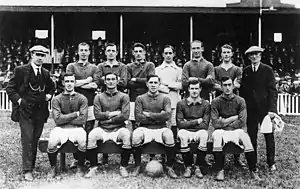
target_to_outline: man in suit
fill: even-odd
[[[10,80],[6,89],[9,99],[12,101],[13,107],[11,119],[16,122],[19,122],[21,133],[22,156],[24,179],[32,182],[33,178],[32,172],[35,167],[35,162],[36,158],[38,141],[42,132],[44,124],[49,116],[48,103],[54,93],[55,89],[54,84],[50,77],[49,72],[41,66],[45,61],[47,53],[49,55],[49,50],[41,45],[33,46],[30,50],[31,58],[28,64],[21,66],[15,68],[13,76]]]
[[[271,67],[261,62],[262,53],[265,49],[255,46],[251,46],[245,53],[248,57],[251,62],[251,65],[248,65],[243,71],[241,86],[240,91],[241,96],[245,99],[247,107],[247,125],[248,133],[251,139],[254,149],[256,153],[256,162],[257,160],[257,140],[258,124],[261,124],[264,117],[269,114],[271,116],[270,112],[277,113],[277,109],[276,105],[277,101],[277,92],[275,84],[275,79],[273,71]],[[274,158],[275,156],[275,147],[274,134],[272,133],[264,134],[266,143],[267,153],[267,162],[271,171],[275,171],[276,169]]]

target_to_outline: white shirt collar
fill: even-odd
[[[169,67],[169,66],[172,67],[176,68],[177,66],[175,62],[173,60],[172,63],[166,63],[164,60],[163,63],[161,65],[162,68]]]
[[[31,61],[31,65],[36,76],[37,74],[37,70],[38,68],[41,74],[41,66],[38,66],[32,62]]]
[[[256,72],[257,70],[258,72],[258,68],[260,64],[259,62],[258,64],[254,66],[252,63],[252,71],[253,69],[254,67]]]

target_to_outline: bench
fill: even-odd
[[[68,141],[66,143],[61,146],[58,150],[58,153],[60,153],[60,169],[61,171],[65,171],[66,164],[65,161],[66,157],[65,154],[68,153],[73,153],[77,152],[77,148],[72,142]],[[120,153],[122,152],[122,148],[118,145],[112,141],[108,141],[104,143],[103,144],[100,140],[98,143],[97,152],[100,153],[113,154]],[[144,154],[165,154],[165,146],[161,144],[154,142],[153,142],[143,145],[142,152]],[[243,149],[242,149],[235,144],[231,142],[228,142],[223,148],[223,153],[238,154],[243,153]],[[47,153],[48,140],[46,139],[40,139],[39,142],[38,146],[39,150],[43,153]],[[207,142],[207,152],[208,154],[212,154],[213,145],[212,141],[208,141],[210,142]],[[192,143],[191,142],[190,147],[191,152],[195,154],[197,151],[198,143]],[[176,143],[177,153],[181,153],[179,151],[180,143],[178,142]]]

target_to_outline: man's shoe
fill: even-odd
[[[55,178],[57,171],[56,170],[56,166],[52,166],[50,170],[47,175],[48,180],[49,179],[51,179]]]
[[[29,181],[32,182],[33,181],[33,177],[32,172],[27,172],[25,173],[24,174],[24,179],[25,181]]]
[[[158,157],[158,160],[162,165],[165,164],[165,156],[166,155],[162,154]]]
[[[138,176],[141,170],[141,166],[136,166],[133,171],[132,175],[135,177]]]
[[[185,164],[184,163],[182,159],[181,160],[181,156],[175,156],[175,162],[181,165]]]
[[[207,160],[205,160],[205,165],[203,166],[210,167],[213,165],[213,164]]]
[[[178,178],[178,177],[172,167],[166,166],[167,171],[167,175],[168,174],[170,178],[174,179]]]
[[[70,169],[73,169],[77,168],[78,162],[77,160],[73,160],[70,166]]]
[[[150,156],[150,161],[154,160],[158,160],[156,158],[156,156],[157,155],[153,154],[148,155]]]
[[[190,166],[188,166],[188,168],[187,166],[183,175],[185,178],[191,178],[192,175],[192,171]]]
[[[258,181],[262,180],[259,176],[257,172],[258,171],[250,171],[251,178]]]
[[[195,174],[197,178],[202,179],[203,177],[203,175],[199,166],[196,166],[195,173]]]
[[[268,168],[270,169],[268,170],[272,171],[272,172],[277,170],[276,165],[274,164]]]
[[[91,167],[89,166],[91,165],[89,160],[85,160],[84,166],[87,168]]]
[[[129,175],[127,170],[126,167],[120,166],[120,175],[124,178],[128,177]]]
[[[84,176],[84,172],[82,167],[81,166],[77,166],[76,174],[77,175],[75,176],[82,177]]]
[[[88,178],[95,177],[97,173],[98,167],[96,166],[92,167],[90,167],[89,170],[89,172],[83,176],[86,178]]]
[[[247,166],[243,161],[242,162],[240,158],[234,160],[236,166],[244,167],[248,167]]]
[[[104,165],[108,165],[108,156],[103,155],[100,161],[100,164]]]
[[[224,170],[223,169],[219,171],[218,172],[216,178],[217,181],[224,181]]]

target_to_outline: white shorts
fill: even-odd
[[[121,128],[116,131],[112,132],[107,132],[101,128],[100,127],[96,127],[89,133],[88,140],[87,149],[90,149],[97,148],[97,141],[100,140],[104,143],[110,140],[116,143],[117,144],[123,144],[123,147],[126,148],[131,148],[131,146],[130,139],[131,135],[130,131],[126,128]],[[119,140],[119,136],[121,136],[120,138]],[[120,135],[123,134],[123,136]],[[120,140],[121,139],[123,140]]]
[[[196,131],[192,132],[184,129],[180,129],[178,133],[178,137],[180,140],[180,151],[182,152],[186,152],[190,151],[189,144],[192,142],[199,142],[198,147],[199,150],[203,151],[207,151],[207,145],[208,135],[208,131],[203,129]]]
[[[67,128],[55,127],[51,132],[49,138],[48,147],[48,151],[49,153],[53,153],[57,151],[57,149],[69,140],[70,141],[74,143],[74,145],[78,145],[78,150],[79,150],[84,152],[86,149],[86,138],[87,136],[85,131],[82,127],[74,128]]]
[[[139,127],[133,131],[133,135],[132,140],[133,145],[138,146],[146,144],[151,142],[154,141],[158,143],[163,144],[170,147],[175,145],[174,138],[172,130],[168,128],[154,129],[150,129],[143,127]]]

